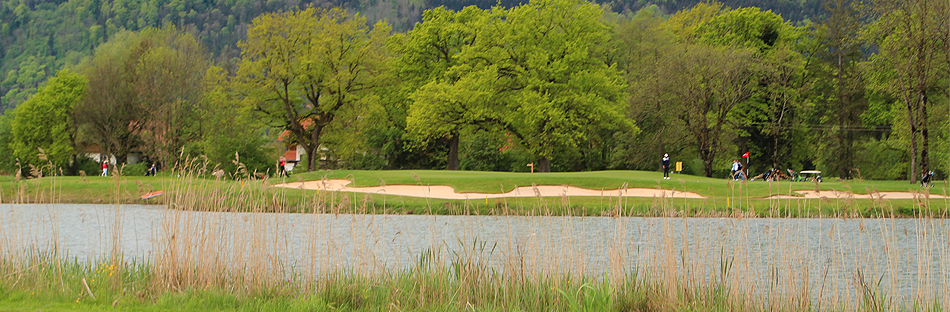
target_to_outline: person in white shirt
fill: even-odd
[[[669,178],[670,166],[670,159],[668,154],[664,154],[664,156],[662,159],[662,168],[664,172],[664,179],[671,179]]]
[[[731,170],[731,176],[735,182],[736,181],[741,177],[744,180],[745,177],[742,171],[742,167],[741,163],[737,160],[734,160]]]

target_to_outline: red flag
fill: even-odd
[[[742,157],[743,158],[748,158],[749,156],[749,152],[747,152],[743,154]]]

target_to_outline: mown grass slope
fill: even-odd
[[[735,182],[730,180],[673,174],[671,180],[663,180],[661,172],[629,171],[611,171],[552,173],[526,173],[418,170],[374,171],[354,170],[321,170],[265,180],[217,180],[211,176],[185,179],[165,173],[155,177],[47,177],[16,182],[10,176],[0,177],[0,202],[119,203],[162,204],[162,197],[141,201],[140,196],[151,191],[164,190],[167,197],[184,190],[215,190],[219,193],[256,191],[274,193],[277,199],[265,199],[285,208],[279,211],[302,211],[321,203],[326,211],[365,213],[456,214],[659,215],[658,209],[676,209],[678,215],[703,215],[816,216],[856,216],[915,215],[925,208],[928,214],[945,215],[950,200],[934,198],[926,201],[906,199],[876,200],[842,198],[814,199],[769,199],[773,195],[797,195],[796,190],[834,190],[865,194],[876,192],[918,192],[925,194],[948,195],[950,189],[946,181],[938,181],[935,187],[929,188],[902,181],[875,181],[863,180],[812,182],[771,182],[757,181]],[[344,194],[295,189],[271,188],[276,183],[318,180],[322,179],[347,179],[353,181],[353,186],[406,185],[449,185],[459,192],[500,193],[510,191],[519,186],[544,185],[568,185],[605,191],[602,197],[564,197],[452,200],[373,194]],[[657,188],[693,192],[703,195],[706,199],[618,198],[612,190],[623,188]]]

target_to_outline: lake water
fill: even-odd
[[[260,265],[282,272],[294,272],[303,275],[342,269],[367,274],[403,269],[419,264],[423,258],[439,263],[458,261],[482,264],[500,274],[545,275],[549,274],[582,275],[597,279],[621,278],[635,272],[655,280],[729,281],[729,286],[766,295],[778,295],[804,289],[816,300],[856,300],[860,296],[862,280],[901,303],[924,297],[950,304],[950,223],[941,219],[792,219],[545,217],[290,214],[194,212],[168,210],[158,206],[114,205],[6,205],[0,205],[0,251],[5,256],[22,256],[34,251],[58,251],[59,256],[92,263],[117,251],[127,260],[153,261],[170,256],[187,263],[221,263],[241,267]]]

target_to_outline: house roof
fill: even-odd
[[[296,145],[295,145],[287,147],[287,151],[281,156],[286,160],[291,161],[293,161],[297,160],[297,156]]]
[[[279,142],[283,142],[291,139],[292,133],[290,130],[285,130],[278,136],[277,141]],[[306,118],[302,118],[299,120],[302,127],[306,128],[311,125],[313,121],[312,117],[308,117]]]

